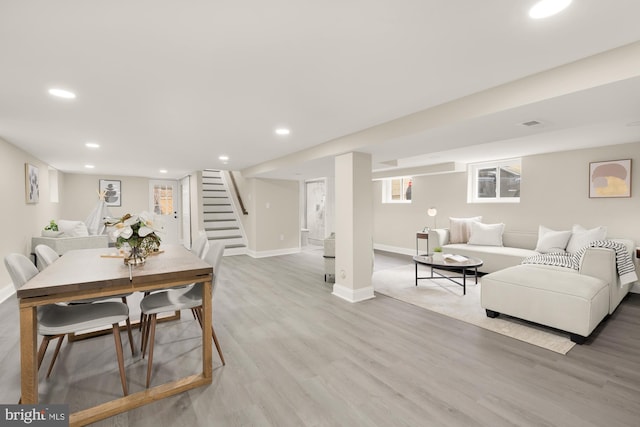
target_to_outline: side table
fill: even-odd
[[[427,232],[421,231],[423,232],[417,232],[416,235],[416,255],[419,255],[419,240],[423,239],[428,241],[427,242],[427,255],[429,252],[429,233]]]

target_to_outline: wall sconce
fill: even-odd
[[[436,221],[437,209],[434,207],[432,207],[427,210],[427,215],[431,217],[433,217],[434,227],[433,227],[435,230],[436,226]]]

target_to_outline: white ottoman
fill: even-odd
[[[581,345],[601,321],[609,314],[609,294],[608,283],[600,279],[580,274],[576,271],[535,265],[518,265],[483,276],[481,280],[481,304],[489,317],[496,317],[501,313],[565,331],[569,332],[572,341]]]

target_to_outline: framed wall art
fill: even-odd
[[[589,168],[589,198],[631,197],[631,159],[625,159],[623,160],[618,160],[591,162]]]
[[[121,200],[122,196],[121,189],[121,180],[113,180],[99,179],[99,192],[102,194],[104,191],[104,199],[107,206],[121,206]]]
[[[26,162],[25,167],[25,181],[26,199],[26,203],[30,204],[34,204],[39,202],[39,172],[37,167]]]

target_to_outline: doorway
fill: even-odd
[[[305,182],[305,196],[306,204],[305,208],[306,214],[306,227],[309,231],[308,239],[309,243],[317,245],[322,245],[325,238],[325,225],[326,179],[318,179]]]
[[[156,224],[161,227],[160,236],[163,243],[172,244],[177,244],[181,242],[180,228],[181,222],[179,213],[180,205],[180,193],[178,190],[178,182],[170,180],[149,180],[150,208],[150,212],[154,215]]]

